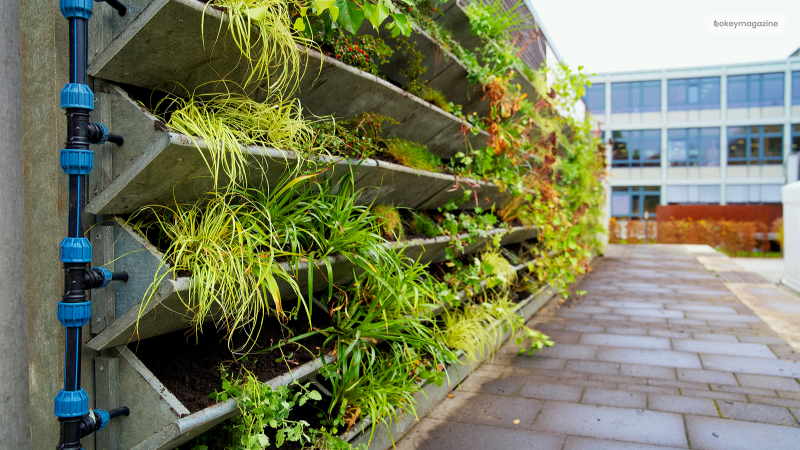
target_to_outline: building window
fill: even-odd
[[[598,84],[593,84],[586,88],[586,93],[584,99],[588,109],[592,114],[599,115],[605,114],[605,83],[600,83]]]
[[[672,129],[668,130],[668,156],[670,165],[674,167],[693,166],[719,166],[720,156],[720,128],[690,128],[688,129]]]
[[[761,74],[729,76],[727,85],[728,99],[727,108],[733,108],[765,107],[774,106],[784,106],[784,73],[770,73],[768,74]]]
[[[657,112],[661,110],[661,81],[639,81],[637,82],[612,83],[612,92],[611,105],[612,113],[630,113]]]
[[[735,204],[748,203],[754,204],[767,203],[781,203],[781,189],[782,185],[763,185],[754,184],[750,185],[726,185],[726,199],[727,203]]]
[[[639,218],[643,217],[643,213],[647,211],[651,217],[655,217],[656,209],[660,202],[660,186],[634,186],[630,187],[612,187],[612,203],[611,208],[613,217]]]
[[[673,111],[699,110],[706,109],[720,109],[720,77],[708,77],[706,78],[696,78],[668,80],[668,110]]]
[[[794,124],[792,130],[792,145],[791,152],[800,152],[800,124]]]
[[[667,202],[671,204],[681,204],[692,203],[709,204],[720,203],[721,195],[720,185],[673,185],[667,187]]]
[[[767,126],[728,127],[728,165],[754,165],[783,164],[782,145],[783,125],[771,125]]]
[[[792,72],[792,105],[800,105],[800,71]]]
[[[612,164],[613,167],[660,167],[661,145],[661,130],[634,130],[632,131],[613,131],[612,145],[613,143]]]

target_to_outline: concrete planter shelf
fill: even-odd
[[[86,344],[91,348],[98,351],[189,327],[190,314],[184,302],[188,300],[191,283],[191,277],[165,277],[150,291],[154,280],[164,275],[168,269],[162,254],[143,237],[128,227],[115,222],[109,226],[96,227],[109,235],[101,241],[108,243],[109,248],[103,251],[102,263],[113,262],[105,267],[135,274],[127,283],[118,283],[96,307],[107,309],[93,311],[95,317],[106,318],[105,326],[93,326],[93,332],[98,334]],[[434,260],[444,260],[446,246],[450,239],[446,236],[431,239],[415,240],[402,243],[386,243],[394,248],[403,249],[406,256],[424,263]],[[345,283],[352,279],[353,265],[343,256],[327,257],[333,271],[333,282]],[[309,264],[300,262],[296,267],[286,262],[280,264],[283,270],[295,278],[301,292],[308,292],[308,276]],[[507,233],[508,244],[536,236],[532,229],[523,230],[517,229],[496,229],[489,234]],[[314,264],[314,292],[327,289],[327,271],[322,260]],[[289,284],[279,280],[278,285],[284,304],[296,299],[296,294]],[[469,246],[467,253],[478,251],[488,238],[484,238]],[[141,305],[150,292],[154,293],[145,306]]]
[[[118,133],[126,137],[125,145],[105,152],[98,148],[101,157],[112,160],[101,164],[103,172],[92,175],[90,183],[91,198],[85,211],[95,214],[129,214],[144,206],[195,202],[201,195],[212,190],[213,186],[206,160],[208,154],[204,141],[177,133],[165,131],[163,127],[156,127],[157,119],[138,105],[118,86],[107,84],[98,95],[99,103],[95,114]],[[361,200],[366,203],[373,202],[415,208],[434,209],[461,194],[461,189],[477,184],[481,207],[500,206],[507,197],[493,184],[459,180],[455,176],[413,169],[388,162],[366,159],[360,161],[319,157],[323,163],[335,163],[322,176],[329,178],[334,184],[345,174],[352,171],[357,189],[364,189]],[[298,155],[292,152],[253,146],[241,148],[250,161],[249,180],[273,185],[298,163]],[[466,202],[465,209],[477,206],[472,202]],[[220,173],[220,183],[226,183],[226,177]]]
[[[238,49],[227,32],[227,23],[223,13],[196,0],[154,0],[142,8],[140,13],[127,24],[114,26],[101,20],[90,21],[93,35],[108,36],[90,55],[88,73],[93,77],[150,89],[171,90],[179,85],[191,92],[225,91],[227,87],[215,82],[224,73],[229,80],[245,79],[246,64],[241,60]],[[363,112],[375,112],[394,118],[400,124],[384,126],[385,133],[427,145],[431,151],[446,159],[465,148],[467,141],[476,146],[482,146],[487,135],[482,132],[476,135],[462,133],[463,121],[375,76],[359,70],[307,48],[300,48],[305,65],[296,95],[304,109],[317,116],[332,115],[343,118],[353,117]],[[257,100],[262,91],[255,86],[250,92]]]
[[[106,358],[116,360],[116,379],[112,388],[117,390],[121,403],[129,406],[132,412],[130,420],[112,422],[109,426],[118,437],[113,448],[144,450],[171,450],[184,443],[188,442],[229,418],[240,413],[235,399],[213,405],[192,414],[126,346],[122,345],[108,351],[115,358]],[[324,362],[320,358],[306,363],[293,370],[270,380],[265,383],[275,387],[288,385],[295,380],[302,382],[316,375]],[[325,356],[324,363],[329,363],[334,358]],[[100,432],[109,434],[112,430]]]

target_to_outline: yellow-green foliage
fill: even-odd
[[[442,163],[440,158],[432,153],[424,146],[408,141],[401,139],[390,139],[384,141],[386,147],[385,152],[390,155],[401,164],[418,170],[437,171]]]
[[[481,258],[481,262],[482,268],[485,273],[493,276],[496,281],[504,288],[507,288],[513,284],[517,278],[517,272],[508,260],[496,251],[491,251],[484,254]]]
[[[419,97],[439,107],[444,110],[449,112],[448,100],[442,92],[437,89],[426,87],[420,91]]]
[[[399,239],[402,235],[403,228],[402,225],[402,220],[399,211],[394,207],[390,205],[375,205],[372,209],[373,214],[376,218],[380,232],[385,238]]]

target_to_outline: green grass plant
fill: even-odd
[[[384,141],[385,145],[385,153],[389,155],[403,165],[410,167],[414,169],[430,171],[438,171],[442,164],[441,159],[429,151],[425,146],[401,139],[388,139]]]
[[[438,236],[439,232],[437,225],[431,218],[424,214],[416,212],[413,212],[409,224],[410,229],[415,233],[420,234],[426,237],[431,238]]]
[[[393,206],[380,204],[373,206],[372,211],[378,222],[381,235],[386,238],[396,240],[401,238],[403,233],[403,225],[401,216],[399,210]]]

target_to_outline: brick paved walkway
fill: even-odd
[[[512,342],[502,348],[493,361],[478,368],[451,397],[442,402],[398,443],[398,449],[443,449],[646,450],[681,448],[718,450],[800,449],[800,364],[791,359],[798,355],[729,290],[718,275],[707,270],[684,246],[611,246],[580,286],[588,292],[575,306],[541,311],[533,320],[556,341],[556,346],[532,357],[517,356]]]

